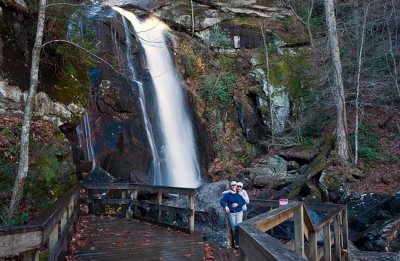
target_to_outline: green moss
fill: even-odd
[[[57,78],[56,92],[56,96],[57,100],[65,104],[74,103],[80,104],[84,106],[86,105],[89,95],[90,90],[89,87],[90,81],[87,72],[88,68],[87,65],[80,65],[76,64],[72,61],[66,61],[70,63],[64,67],[62,72],[60,72]]]
[[[247,26],[259,28],[259,27],[256,22],[256,19],[255,19],[251,17],[237,17],[237,18],[230,20],[229,21],[230,24],[235,25],[247,25]]]
[[[222,108],[228,105],[228,104],[231,99],[233,90],[237,87],[236,83],[238,78],[238,74],[229,72],[224,72],[226,73],[206,75],[204,78],[204,83],[201,90],[202,96],[211,103]]]
[[[358,147],[360,157],[361,157],[369,161],[378,160],[383,160],[387,154],[381,147],[379,143],[378,131],[376,126],[368,123],[362,123],[359,129],[359,149]],[[351,140],[351,144],[354,152],[354,140],[356,136],[352,135]]]
[[[96,27],[93,23],[85,14],[84,6],[74,7],[62,5],[62,8],[56,5],[51,7],[51,15],[49,15],[47,25],[48,32],[46,33],[45,40],[50,41],[54,39],[64,39],[67,31],[69,43],[63,42],[56,42],[45,46],[44,52],[51,53],[52,59],[48,60],[44,59],[45,63],[56,72],[55,79],[56,77],[55,96],[58,101],[68,104],[73,102],[85,106],[89,96],[89,91],[90,80],[88,74],[89,69],[95,65],[95,57],[89,53],[96,53]],[[56,57],[56,62],[53,61]]]
[[[310,69],[310,65],[308,61],[308,53],[304,51],[299,51],[295,54],[290,54],[289,52],[285,52],[283,56],[279,55],[275,55],[271,56],[270,69],[270,81],[273,86],[286,86],[289,94],[290,99],[293,101],[295,106],[300,106],[301,102],[301,99],[309,94],[309,82],[310,80],[307,76]]]

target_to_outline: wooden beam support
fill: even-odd
[[[345,259],[348,259],[349,245],[348,230],[348,214],[347,205],[346,208],[343,209],[342,214],[342,225],[343,243],[342,250],[346,250],[346,255],[347,255]]]
[[[334,246],[335,260],[340,261],[341,261],[341,246],[342,246],[340,234],[340,225],[339,221],[340,215],[338,215],[333,218],[334,230]]]
[[[331,235],[330,228],[330,224],[329,222],[323,227],[324,243],[324,260],[327,261],[331,261],[332,256],[331,255]]]
[[[162,223],[162,211],[161,207],[162,203],[162,193],[160,190],[157,195],[157,199],[158,213],[158,222]]]
[[[318,252],[317,237],[317,233],[313,232],[309,234],[309,244],[308,259],[311,261],[318,261]]]
[[[188,199],[189,201],[189,207],[191,211],[191,215],[189,217],[189,225],[188,223],[190,233],[193,233],[194,231],[195,213],[195,195],[193,194],[194,195],[189,195]]]
[[[295,210],[294,211],[294,225],[295,249],[295,253],[303,257],[305,257],[304,246],[304,221],[303,223],[304,218],[303,205]]]

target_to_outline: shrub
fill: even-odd
[[[367,160],[381,160],[385,157],[385,153],[382,149],[380,145],[376,126],[366,123],[362,123],[359,129],[359,135],[358,139],[359,145],[359,149],[358,149],[360,157],[361,157]],[[355,138],[354,134],[351,138],[352,147],[354,151]]]
[[[221,107],[225,107],[231,99],[231,94],[232,90],[236,87],[236,82],[238,78],[238,74],[229,72],[218,76],[214,74],[205,76],[203,85],[201,91],[203,96],[207,100]]]
[[[214,25],[211,30],[210,35],[211,46],[214,46],[223,49],[229,48],[231,45],[232,41],[227,32],[222,29],[221,29],[219,25]]]

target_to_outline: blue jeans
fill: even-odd
[[[234,245],[238,245],[238,224],[240,224],[243,220],[243,211],[238,212],[230,213],[229,214],[229,220],[231,225],[233,238],[234,240]]]

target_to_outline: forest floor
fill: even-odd
[[[360,141],[365,144],[360,144],[360,148],[364,150],[359,159],[359,163],[357,167],[361,170],[365,178],[356,182],[350,183],[350,189],[352,192],[385,193],[394,193],[399,191],[400,185],[400,128],[399,123],[400,117],[390,113],[389,110],[385,111],[381,110],[365,111],[363,120],[366,124],[362,122],[361,126],[369,126],[362,129]],[[348,127],[354,129],[351,125]]]

